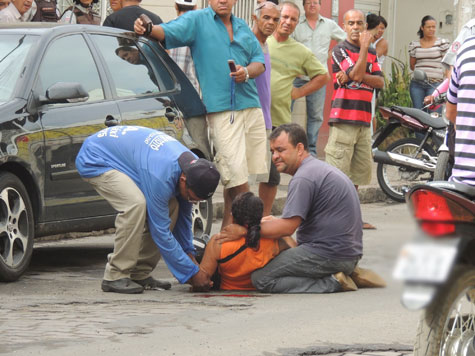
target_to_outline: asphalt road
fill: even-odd
[[[115,355],[305,355],[355,353],[375,351],[372,355],[400,355],[411,350],[418,317],[417,313],[405,310],[398,302],[402,286],[391,278],[395,258],[401,245],[411,237],[414,231],[414,225],[404,204],[375,203],[362,205],[364,220],[376,225],[378,229],[364,232],[364,256],[360,266],[374,269],[388,281],[388,287],[383,289],[361,289],[357,291],[324,295],[274,295],[254,293],[214,293],[204,294],[190,293],[187,285],[179,285],[170,274],[162,260],[154,273],[155,278],[168,279],[174,283],[171,291],[148,291],[140,295],[124,295],[101,292],[100,286],[105,260],[112,247],[112,235],[37,244],[31,267],[25,276],[16,283],[0,284],[1,307],[0,312],[0,355]],[[222,222],[218,221],[213,226],[214,232]]]

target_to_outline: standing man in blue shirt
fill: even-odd
[[[255,36],[244,21],[232,15],[232,9],[237,0],[209,0],[209,8],[189,12],[166,24],[156,25],[148,33],[140,19],[136,19],[134,29],[137,34],[150,36],[165,43],[167,49],[184,46],[190,47],[204,103],[207,109],[210,136],[216,150],[215,160],[224,186],[224,210],[222,228],[231,222],[231,202],[241,192],[249,191],[248,178],[250,174],[263,174],[267,172],[266,163],[266,136],[265,125],[254,78],[265,71],[264,58],[260,45]],[[236,72],[231,72],[227,60],[235,60]]]
[[[305,14],[300,17],[299,23],[292,35],[295,40],[303,44],[312,51],[319,61],[326,67],[329,53],[329,47],[332,39],[340,42],[346,39],[346,32],[341,28],[332,20],[324,17],[320,15],[321,4],[321,0],[303,0],[303,5]],[[306,96],[307,128],[307,136],[310,154],[316,157],[317,155],[316,149],[319,130],[323,122],[323,116],[326,92],[326,85],[318,90]],[[295,79],[294,84],[296,87],[300,87],[308,83],[309,79],[305,77]]]
[[[177,140],[157,130],[135,126],[118,126],[102,130],[86,139],[76,159],[76,166],[81,177],[91,184],[101,196],[105,198],[118,213],[115,223],[116,230],[113,253],[109,254],[102,284],[102,291],[131,294],[140,293],[145,289],[169,289],[172,284],[155,280],[150,275],[162,255],[170,270],[180,283],[190,283],[194,289],[209,289],[209,279],[205,272],[200,269],[194,257],[193,237],[191,227],[191,215],[192,203],[207,199],[213,195],[219,181],[219,173],[211,162],[204,159],[199,159]]]

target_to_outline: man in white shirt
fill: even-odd
[[[312,51],[319,61],[326,67],[331,39],[340,42],[346,39],[346,33],[333,20],[320,16],[321,0],[303,0],[303,5],[305,14],[301,16],[298,24],[292,36],[297,41],[303,44]],[[307,136],[310,154],[316,157],[317,154],[316,149],[319,129],[323,122],[323,117],[326,89],[326,85],[316,91],[306,96],[307,128]],[[300,87],[306,84],[310,78],[302,77],[296,79],[294,83],[295,87]]]
[[[8,7],[0,11],[0,23],[14,23],[25,22],[30,21],[36,12],[36,3],[32,0],[12,0]]]

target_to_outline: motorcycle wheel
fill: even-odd
[[[378,163],[377,170],[377,177],[379,185],[385,194],[392,199],[398,202],[405,202],[405,192],[415,185],[423,183],[432,180],[432,173],[416,169],[408,168],[380,163]],[[387,151],[407,156],[412,158],[421,159],[428,156],[435,156],[434,150],[427,144],[424,145],[422,150],[416,157],[416,152],[420,145],[421,141],[415,138],[404,138],[395,142],[388,146]]]
[[[414,349],[414,356],[471,356],[475,354],[475,268],[467,266],[458,266],[446,284],[442,288],[430,305],[421,315],[419,322],[417,336]]]
[[[437,181],[447,181],[450,175],[448,172],[448,164],[450,155],[448,151],[441,151],[438,156],[437,161],[436,167],[434,173],[434,180]]]
[[[193,204],[192,209],[192,231],[194,237],[200,237],[204,234],[209,235],[211,231],[213,220],[213,210],[212,197],[207,200],[203,201]]]

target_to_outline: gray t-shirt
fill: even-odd
[[[346,175],[336,168],[309,155],[302,163],[290,182],[287,198],[282,217],[287,219],[299,215],[303,220],[297,231],[297,243],[310,251],[323,257],[340,260],[351,259],[362,255],[362,221],[359,198],[356,190],[352,182]]]

